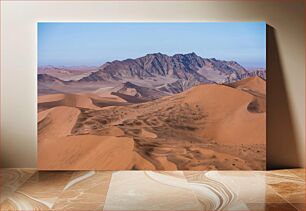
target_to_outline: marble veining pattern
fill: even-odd
[[[35,170],[27,169],[2,169],[0,172],[1,185],[1,189],[0,202],[1,203],[13,194],[16,190],[18,188],[30,177],[35,173]]]
[[[107,192],[111,177],[111,172],[100,172],[90,171],[88,172],[78,172],[74,173],[70,182],[66,185],[58,199],[55,203],[52,208],[56,210],[102,210],[104,205]]]
[[[148,171],[124,171],[113,173],[111,182],[105,205],[105,210],[201,210],[200,204],[194,196],[192,190],[188,186],[188,182],[184,177],[182,171],[164,173]]]
[[[114,171],[91,171],[63,172],[38,171],[31,169],[2,169],[0,175],[2,183],[0,210],[242,210],[305,210],[305,169],[300,169],[269,171]]]

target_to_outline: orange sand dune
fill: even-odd
[[[45,110],[56,106],[61,106],[78,107],[92,109],[99,109],[99,107],[95,106],[90,98],[85,95],[73,94],[52,94],[48,95],[38,96],[38,107],[39,111]]]
[[[86,96],[89,96],[91,99],[94,105],[95,105],[102,108],[102,107],[115,106],[123,106],[131,104],[129,103],[125,100],[124,99],[110,93],[101,93],[98,95],[91,93],[87,93]]]
[[[39,169],[62,169],[71,170],[78,169],[82,170],[89,169],[111,169],[115,170],[126,169],[131,169],[134,164],[134,153],[133,151],[134,143],[132,138],[125,137],[103,136],[86,135],[82,136],[68,136],[49,140],[39,146]]]
[[[250,104],[248,109],[252,111],[255,111],[259,113],[266,112],[266,82],[262,79],[261,78],[256,76],[256,77],[249,78],[230,84],[229,85],[229,86],[249,93],[254,96],[254,101]]]
[[[94,109],[100,109],[100,107],[110,106],[117,105],[126,105],[127,103],[126,101],[121,98],[117,96],[105,93],[106,94],[101,95],[97,95],[93,93],[83,93],[81,94],[55,94],[43,95],[38,97],[38,107],[39,111],[41,111],[52,108],[52,107],[61,106],[77,107],[81,108]]]
[[[115,170],[124,169],[130,169],[139,165],[143,168],[154,169],[154,166],[145,160],[133,151],[134,146],[134,142],[132,138],[125,137],[105,136],[84,135],[80,136],[72,136],[71,131],[75,123],[80,112],[79,109],[69,107],[61,106],[40,112],[39,118],[38,157],[39,155],[38,168],[41,169],[45,169],[49,170],[56,169],[74,170],[79,169],[111,169]],[[120,129],[113,129],[112,132],[122,136]]]
[[[236,83],[229,84],[229,86],[240,89],[248,91],[249,90],[260,93],[265,95],[266,93],[266,82],[261,78],[257,76],[255,77],[248,78],[240,81],[234,82]]]
[[[201,85],[191,89],[185,93],[183,93],[178,97],[184,97],[183,102],[195,105],[199,105],[207,115],[206,125],[201,131],[197,132],[199,135],[212,138],[219,143],[228,144],[264,144],[266,135],[265,127],[266,125],[266,117],[265,113],[253,113],[248,110],[248,106],[254,100],[254,96],[248,93],[230,87],[218,85]]]
[[[103,93],[99,93],[98,95],[93,93],[91,93],[85,94],[88,96],[94,98],[92,99],[103,100],[107,100],[115,102],[127,102],[127,101],[115,95],[110,94],[112,93],[105,92]]]
[[[39,168],[50,169],[93,169],[116,170],[120,169],[193,170],[226,169],[265,169],[265,161],[266,122],[265,103],[265,81],[255,77],[229,85],[231,86],[214,84],[199,85],[179,94],[144,103],[118,106],[111,106],[98,109],[94,108],[82,109],[78,105],[88,105],[80,99],[59,95],[51,97],[55,101],[65,101],[67,106],[58,106],[40,112],[38,116],[39,139],[38,146]],[[49,101],[45,99],[40,100],[44,103]]]
[[[59,106],[39,113],[38,116],[39,121],[38,126],[39,137],[38,138],[39,144],[53,138],[61,137],[66,136],[71,134],[71,129],[74,125],[80,113],[79,109],[70,107],[63,106]]]

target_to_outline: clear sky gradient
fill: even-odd
[[[266,24],[263,22],[239,22],[207,23],[59,23],[55,23],[38,23],[38,65],[48,65],[73,66],[80,65],[97,66],[109,61],[140,57],[150,53],[155,53],[160,52],[169,55],[180,53],[188,53],[195,52],[196,54],[205,58],[213,58],[225,60],[234,60],[246,67],[246,68],[265,67],[266,61]]]

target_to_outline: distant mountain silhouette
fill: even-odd
[[[45,83],[47,84],[50,83],[65,84],[65,81],[62,80],[48,74],[38,74],[38,82]]]

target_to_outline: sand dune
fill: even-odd
[[[123,99],[117,96],[106,93],[98,95],[97,95],[93,93],[84,93],[80,94],[55,94],[43,95],[38,97],[38,112],[58,106],[65,106],[82,108],[91,109],[99,109],[103,107],[110,106],[115,106],[126,105],[130,104],[128,103]]]
[[[98,94],[94,94],[90,93],[86,94],[88,96],[92,98],[92,99],[101,100],[101,99],[108,100],[111,102],[127,102],[127,101],[115,95],[113,95],[109,92],[101,92]]]
[[[71,100],[69,106],[80,105],[85,107],[56,107],[39,113],[39,141],[39,154],[41,166],[46,167],[47,163],[51,163],[48,167],[54,169],[81,169],[101,169],[116,170],[120,169],[195,170],[224,169],[265,169],[265,126],[266,122],[264,81],[259,78],[253,78],[253,80],[245,80],[230,86],[213,84],[200,85],[192,88],[182,93],[139,104],[118,105],[96,109],[89,108],[88,103],[86,109],[82,100],[78,102]],[[62,95],[52,96],[53,101],[62,101]],[[57,127],[63,127],[63,133],[56,137],[54,132],[61,129]],[[87,96],[92,100],[94,96]],[[117,104],[121,99],[116,99]],[[49,101],[41,99],[45,103]],[[61,112],[66,114],[60,116]]]
[[[265,80],[261,79],[261,78],[257,76],[255,77],[248,78],[240,81],[234,82],[236,83],[229,84],[229,86],[240,89],[246,91],[251,91],[266,95],[266,84]]]
[[[85,135],[83,136],[68,136],[51,139],[39,146],[39,167],[46,169],[64,169],[68,170],[73,169],[118,169],[129,169],[133,167],[133,147],[134,143],[132,139],[127,137],[121,138],[110,136],[101,136]]]
[[[70,135],[71,129],[74,125],[80,113],[79,109],[70,107],[62,106],[58,106],[58,107],[47,110],[39,113],[38,118],[39,119],[38,126],[39,144],[51,138],[54,138],[66,136]]]
[[[133,151],[134,147],[134,142],[132,138],[126,137],[104,136],[87,135],[77,136],[71,136],[71,130],[75,123],[80,112],[75,108],[61,106],[44,111],[39,116],[39,133],[38,154],[39,158],[38,165],[39,169],[49,169],[47,170],[58,169],[72,170],[79,169],[131,169],[135,166],[139,166],[150,169],[154,168],[154,166],[142,158],[136,153]],[[111,134],[122,135],[119,130],[112,129]]]
[[[39,111],[40,111],[52,108],[57,106],[61,106],[78,107],[92,109],[99,109],[99,107],[94,105],[90,97],[86,96],[87,95],[73,94],[52,94],[48,95],[38,96],[38,107]]]
[[[257,113],[261,113],[266,112],[266,82],[262,79],[260,77],[256,76],[257,77],[248,78],[228,85],[231,87],[241,90],[250,94],[254,96],[254,100],[249,104],[248,109],[250,112]]]
[[[201,85],[191,89],[182,95],[184,98],[183,102],[194,105],[199,105],[207,115],[207,122],[205,128],[197,133],[202,136],[212,138],[219,143],[226,144],[265,144],[265,121],[266,123],[265,113],[258,114],[250,112],[248,109],[249,104],[254,101],[254,96],[248,93],[230,87],[217,85]]]

